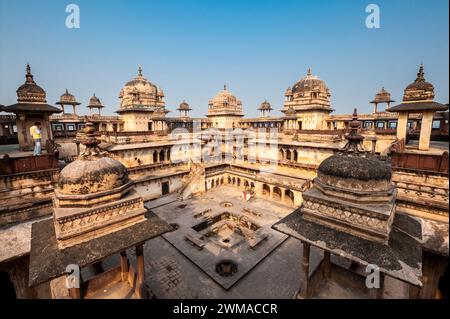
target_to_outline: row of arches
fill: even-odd
[[[264,198],[275,201],[280,202],[287,205],[294,206],[296,201],[296,197],[295,193],[291,190],[276,186],[272,186],[268,184],[262,184],[262,188],[256,189],[256,185],[255,182],[242,177],[238,177],[230,175],[208,179],[205,183],[206,190],[220,186],[226,184],[239,188],[247,189],[256,191]]]
[[[163,149],[161,150],[154,150],[153,153],[153,163],[160,163],[169,162],[170,160],[170,150],[168,149]]]
[[[281,161],[291,161],[298,162],[298,156],[299,154],[297,150],[295,149],[280,148],[279,150],[278,159]]]
[[[289,189],[283,189],[277,186],[271,186],[267,184],[263,184],[262,187],[262,196],[266,198],[273,199],[271,200],[282,202],[289,205],[293,206],[295,202],[295,196],[294,192]]]

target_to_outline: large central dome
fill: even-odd
[[[324,81],[320,79],[316,76],[312,74],[309,68],[307,75],[296,83],[294,85],[292,89],[292,93],[294,94],[294,99],[296,96],[296,94],[303,95],[309,94],[311,92],[315,92],[322,93],[326,95],[330,95],[329,90]]]
[[[322,110],[328,112],[332,112],[330,98],[331,94],[329,89],[323,80],[312,74],[309,68],[306,76],[294,84],[292,88],[290,86],[285,93],[285,98],[286,98],[283,111],[286,112],[291,107],[296,111],[301,111]]]
[[[127,82],[124,86],[120,92],[119,96],[120,102],[120,111],[125,111],[128,109],[132,109],[153,110],[157,108],[164,108],[165,103],[163,102],[164,95],[163,91],[154,84],[152,83],[142,75],[142,69],[140,66],[138,70],[138,75],[133,79]]]
[[[224,89],[217,94],[216,96],[209,100],[208,107],[208,116],[214,116],[223,115],[228,116],[243,116],[242,109],[242,102],[238,99],[227,89],[226,85],[224,85]]]

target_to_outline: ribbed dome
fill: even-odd
[[[138,67],[138,75],[133,79],[125,84],[121,90],[119,95],[120,101],[120,111],[126,111],[127,109],[140,108],[144,110],[148,109],[149,110],[158,107],[164,107],[164,94],[163,90],[152,83],[142,75],[142,67]]]
[[[229,90],[228,92],[226,85],[224,85],[224,89],[221,91],[209,101],[209,104],[215,106],[224,106],[228,105],[233,106],[241,105],[242,104],[240,100],[235,97]]]
[[[31,74],[31,70],[29,64],[27,64],[26,69],[26,79],[25,83],[18,88],[16,92],[18,97],[17,101],[20,103],[46,103],[46,92],[41,87],[37,85],[33,79],[33,75]]]
[[[243,115],[242,110],[242,102],[238,99],[227,89],[226,85],[224,85],[224,89],[211,99],[208,104],[208,116],[220,115],[241,116]]]
[[[423,65],[421,65],[417,74],[417,77],[415,81],[407,86],[404,91],[403,101],[409,102],[412,101],[429,100],[433,100],[435,95],[434,92],[434,86],[430,83],[425,81],[424,74],[424,69]]]
[[[327,94],[329,94],[329,90],[324,81],[320,79],[316,76],[312,75],[311,71],[309,68],[307,75],[302,79],[293,85],[292,92],[293,94],[300,93],[308,93],[312,91],[323,92]]]
[[[65,93],[61,95],[60,100],[55,104],[73,104],[77,105],[80,104],[80,103],[76,101],[75,96],[68,92],[67,88],[65,92]]]
[[[104,107],[101,103],[100,99],[94,93],[92,97],[90,98],[89,103],[87,107],[92,108],[102,108]]]

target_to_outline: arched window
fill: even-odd
[[[280,201],[281,199],[281,189],[277,187],[274,187],[273,190],[273,199],[277,201]]]

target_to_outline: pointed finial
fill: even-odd
[[[34,84],[33,75],[31,73],[31,69],[29,63],[27,63],[26,68],[26,83]]]
[[[228,85],[224,84],[224,90],[227,90],[227,86]]]
[[[68,94],[69,93],[67,88],[66,87],[65,94]]]
[[[310,76],[312,75],[311,70],[311,68],[308,68],[307,75]]]
[[[425,81],[424,76],[424,67],[422,62],[419,68],[419,72],[417,73],[417,77],[416,82]]]
[[[142,77],[142,68],[140,65],[138,68],[138,76],[141,77]]]
[[[357,120],[357,108],[354,108],[353,115],[353,120]]]

